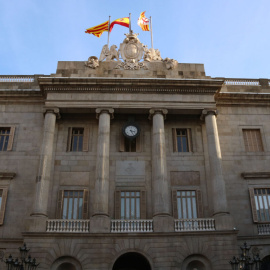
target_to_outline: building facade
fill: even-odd
[[[270,247],[270,125],[270,79],[244,79],[214,78],[205,75],[203,64],[184,64],[168,58],[162,59],[158,50],[147,49],[132,32],[122,43],[119,50],[104,48],[100,58],[90,56],[87,62],[58,62],[57,73],[49,75],[17,76],[0,76],[0,251],[2,259],[12,253],[16,258],[19,247],[25,242],[40,265],[38,269],[67,270],[114,269],[141,269],[222,270],[231,269],[229,262],[233,256],[239,256],[239,246],[246,241],[251,247],[251,257],[258,253],[263,260],[262,269],[269,269]],[[1,269],[5,269],[5,263],[0,261]]]

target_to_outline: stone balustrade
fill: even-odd
[[[153,232],[153,220],[144,220],[140,219],[142,220],[112,220],[111,223],[111,232],[114,233],[132,233],[132,232],[136,233],[137,232],[142,233]]]
[[[191,231],[214,231],[215,229],[215,220],[211,218],[199,218],[195,219],[176,219],[175,222],[175,230],[176,232]]]
[[[15,75],[14,76],[8,75],[9,76],[1,75],[0,78],[0,82],[34,82],[34,76]]]
[[[269,235],[270,233],[270,224],[258,224],[257,226],[259,236],[260,235]]]
[[[260,84],[259,79],[225,79],[224,83],[227,85],[240,85],[255,86],[259,86]]]
[[[82,219],[73,220],[53,219],[49,219],[51,220],[47,220],[47,222],[46,231],[52,233],[87,233],[89,232],[90,224],[90,220],[80,220]]]

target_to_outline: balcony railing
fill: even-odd
[[[24,75],[0,75],[0,82],[34,82],[34,76]]]
[[[90,220],[70,220],[56,219],[52,219],[47,221],[46,231],[48,232],[55,233],[87,233],[89,232],[90,224]]]
[[[215,229],[215,223],[214,219],[208,218],[199,218],[197,219],[176,219],[175,222],[175,230],[176,232],[189,231],[214,231]]]
[[[260,84],[258,79],[225,79],[225,81],[224,81],[226,85],[240,85],[255,86],[259,86]]]
[[[111,232],[114,233],[133,233],[138,232],[142,233],[153,232],[153,221],[151,220],[112,220],[111,223]]]
[[[260,235],[269,235],[270,233],[270,224],[258,224],[257,226],[259,236]]]

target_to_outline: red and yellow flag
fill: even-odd
[[[144,31],[150,31],[149,28],[149,19],[145,17],[145,12],[147,11],[145,11],[141,13],[139,18],[138,20],[138,24],[142,29]]]
[[[103,23],[94,27],[86,29],[85,33],[93,34],[94,35],[98,37],[102,36],[101,35],[104,31],[108,31],[109,23],[109,21],[107,21]]]
[[[125,18],[120,18],[116,20],[113,21],[110,25],[110,32],[111,32],[113,27],[114,27],[115,24],[118,24],[122,26],[129,27],[129,22],[130,24],[129,17],[123,17]]]

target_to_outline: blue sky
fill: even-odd
[[[139,38],[142,43],[151,46],[150,33],[142,31],[137,24],[137,20],[141,12],[146,10],[146,17],[152,16],[154,47],[160,50],[162,58],[170,57],[181,63],[204,63],[206,75],[214,77],[241,78],[270,78],[270,0],[146,0],[142,1],[104,0],[93,1],[89,0],[0,0],[0,75],[47,74],[55,73],[58,61],[86,61],[89,56],[99,56],[103,45],[108,41],[106,31],[100,38],[84,33],[85,29],[99,24],[106,21],[110,15],[112,20],[128,16],[131,12],[132,29],[135,33],[139,33]],[[110,44],[119,45],[125,37],[124,33],[128,33],[128,28],[116,25],[111,33]]]

